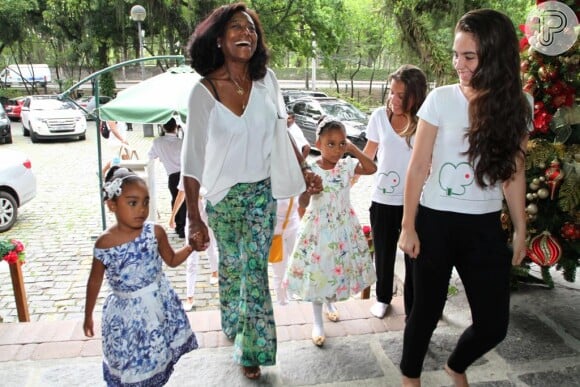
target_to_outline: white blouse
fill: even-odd
[[[220,102],[216,100],[207,88],[200,82],[195,84],[191,93],[188,106],[188,116],[182,151],[182,175],[191,177],[197,180],[203,188],[202,194],[214,205],[224,198],[231,187],[238,183],[251,183],[263,180],[270,176],[270,159],[277,116],[277,109],[263,80],[253,81],[247,108],[240,117],[236,115]],[[272,71],[268,70],[266,77],[275,77]]]

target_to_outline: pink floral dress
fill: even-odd
[[[297,241],[288,266],[287,281],[289,291],[307,301],[323,303],[348,299],[376,281],[376,276],[368,245],[355,212],[350,201],[350,185],[358,160],[350,157],[340,160],[332,170],[323,170],[315,163],[311,164],[312,171],[322,177],[324,190],[321,194],[313,195],[300,225]]]

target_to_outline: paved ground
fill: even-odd
[[[2,236],[22,239],[27,246],[28,262],[23,268],[32,323],[17,323],[16,314],[7,266],[0,263],[0,315],[5,321],[0,326],[0,373],[4,386],[43,386],[102,385],[100,338],[89,340],[82,335],[81,324],[86,280],[90,266],[92,246],[101,229],[97,172],[96,142],[94,132],[89,133],[87,141],[31,144],[28,138],[23,138],[19,125],[14,124],[14,144],[0,146],[21,149],[30,155],[38,180],[39,195],[21,210],[19,221],[13,229]],[[208,284],[209,263],[202,258],[197,286],[196,311],[189,313],[193,328],[200,340],[201,348],[185,356],[178,364],[168,385],[205,386],[242,385],[303,386],[394,386],[399,384],[399,363],[404,323],[400,297],[395,297],[392,308],[384,320],[373,319],[367,311],[372,300],[361,300],[357,297],[339,304],[341,323],[325,323],[327,342],[321,350],[310,343],[311,316],[309,304],[297,302],[275,309],[279,342],[277,366],[264,368],[262,380],[256,383],[245,381],[231,361],[231,345],[220,332],[217,288]],[[560,273],[554,273],[557,288],[550,290],[531,285],[523,285],[512,296],[512,319],[507,339],[470,368],[469,375],[472,386],[580,386],[580,286],[560,281]],[[423,381],[425,386],[446,386],[451,384],[441,368],[461,331],[471,323],[462,283],[454,277],[453,284],[458,291],[449,298],[442,320],[434,335],[425,364]],[[362,224],[368,224],[368,191],[372,179],[363,177],[353,191],[353,201]],[[163,169],[159,166],[156,170],[158,193],[159,223],[166,224],[169,214],[169,198]],[[186,290],[182,268],[166,268],[166,273],[180,295]],[[138,126],[129,138],[143,159],[152,139],[143,138]],[[176,246],[182,242],[170,233],[172,243]],[[402,277],[402,264],[397,262],[397,273]],[[107,294],[106,286],[101,293],[103,297]]]

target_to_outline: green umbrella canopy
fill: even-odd
[[[167,122],[172,116],[179,114],[184,123],[187,115],[189,97],[194,84],[202,77],[191,68],[187,66],[172,67],[166,72],[145,80],[120,92],[115,99],[99,108],[99,116],[101,120],[135,123],[162,124]]]

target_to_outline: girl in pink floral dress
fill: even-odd
[[[364,175],[373,174],[377,169],[375,163],[347,139],[345,128],[341,122],[325,118],[318,124],[316,146],[321,152],[321,156],[307,166],[316,174],[322,177],[324,190],[320,193],[312,195],[306,192],[300,196],[299,203],[306,211],[299,229],[298,237],[287,272],[287,283],[290,292],[313,304],[313,312],[314,316],[312,338],[315,345],[322,346],[325,340],[322,317],[322,306],[326,303],[326,317],[332,321],[338,321],[339,316],[333,302],[345,300],[375,282],[376,278],[368,245],[350,200],[350,183],[355,174]],[[355,157],[343,157],[347,152]]]

